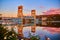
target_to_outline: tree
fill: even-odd
[[[13,27],[11,31],[8,31],[5,26],[0,25],[0,40],[17,40],[17,35],[13,29]]]
[[[40,38],[36,36],[33,36],[29,38],[32,40],[40,40]]]
[[[39,35],[33,36],[32,37],[31,33],[29,33],[30,40],[40,40],[40,36]]]
[[[7,40],[17,40],[17,35],[14,31],[13,29],[7,33]]]
[[[8,31],[7,29],[6,31],[6,27],[5,29],[0,23],[0,40],[4,40],[4,38],[6,35]]]

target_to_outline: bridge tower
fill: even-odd
[[[22,21],[20,25],[18,25],[18,32],[19,36],[23,37],[23,6],[18,6],[18,15],[17,15],[19,19],[20,17]]]
[[[34,18],[34,24],[31,28],[31,31],[34,32],[35,32],[36,28],[36,10],[31,10],[31,16],[35,17]]]

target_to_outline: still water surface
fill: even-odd
[[[23,29],[23,33],[24,37],[29,38],[30,36],[29,35],[30,33],[33,37],[34,36],[38,35],[40,38],[40,40],[45,40],[46,38],[46,37],[51,39],[49,40],[60,40],[60,28],[56,28],[46,27],[36,27],[36,32],[35,33],[31,32],[31,26],[28,27],[24,27]],[[18,29],[15,25],[14,29],[16,33],[18,33]]]

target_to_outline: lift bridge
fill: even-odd
[[[2,20],[0,20],[0,24],[2,24],[6,26],[12,26],[17,25],[21,25],[22,22],[23,22],[23,25],[24,27],[29,26],[33,26],[34,24],[34,17],[30,16],[24,16],[23,19],[15,17],[2,17]],[[50,27],[60,27],[60,15],[39,15],[41,16],[36,16],[36,23],[35,21],[36,25],[37,26]],[[22,21],[22,20],[23,20],[23,21]]]
[[[32,26],[34,23],[34,18],[31,16],[26,17],[28,16],[24,16],[23,21],[22,20],[21,18],[13,17],[2,17],[1,21],[0,19],[0,24],[7,26],[12,26],[19,25],[23,22],[24,26]]]

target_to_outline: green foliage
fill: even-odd
[[[7,37],[8,40],[17,40],[17,35],[14,31],[13,29],[6,34],[8,34]]]
[[[40,40],[40,36],[39,35],[33,36],[32,37],[31,33],[29,33],[29,36],[31,40]]]
[[[6,35],[7,31],[1,24],[0,26],[0,40],[3,40]]]
[[[41,39],[37,37],[37,36],[33,36],[29,39],[34,40],[38,40]]]
[[[0,40],[13,40],[17,40],[17,35],[13,29],[10,31],[7,30],[4,26],[0,25]],[[5,38],[6,39],[4,39],[4,38]]]

